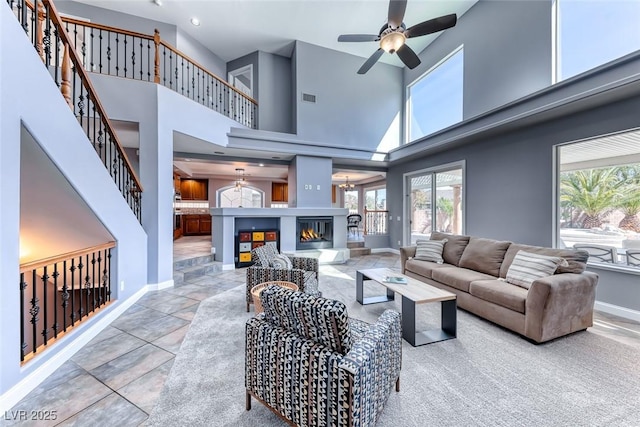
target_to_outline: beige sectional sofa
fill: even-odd
[[[439,263],[415,259],[416,246],[400,248],[402,271],[406,275],[457,294],[458,306],[526,337],[535,342],[540,343],[590,327],[593,323],[593,310],[595,299],[595,288],[599,277],[594,273],[585,271],[588,253],[584,251],[545,248],[469,236],[455,235],[433,232],[431,236],[432,240],[448,239],[443,248],[442,256],[444,263]],[[514,285],[504,280],[518,251],[564,258],[567,264],[559,267],[553,275],[540,278],[532,282],[529,289]]]

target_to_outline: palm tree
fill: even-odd
[[[598,169],[582,170],[571,172],[566,172],[561,175],[561,191],[560,200],[566,202],[575,208],[579,209],[583,212],[584,216],[582,227],[588,229],[601,226],[604,218],[615,206],[619,195],[618,190],[621,184],[617,174],[618,172],[617,168],[609,168],[605,169]]]
[[[453,200],[443,197],[439,197],[436,203],[437,226],[440,231],[450,231],[450,225],[453,214]]]
[[[618,200],[617,207],[621,209],[625,216],[620,222],[618,226],[619,228],[640,233],[640,219],[637,217],[640,212],[640,165],[632,165],[630,166],[619,167],[617,171],[618,179],[623,183],[621,187],[621,194]]]

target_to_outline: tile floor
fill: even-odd
[[[149,293],[142,298],[14,407],[0,423],[9,426],[15,425],[107,426],[136,426],[144,423],[153,407],[200,302],[209,297],[245,283],[243,268],[187,281],[174,288]],[[399,268],[399,256],[391,254],[376,254],[351,259],[344,265],[322,266],[320,280],[339,280],[345,276],[354,277],[357,269],[381,267]],[[640,323],[597,312],[594,326],[591,331],[640,348]],[[196,237],[183,237],[173,246],[176,260],[210,253],[210,238]],[[20,422],[6,420],[21,410],[56,410],[56,421]]]

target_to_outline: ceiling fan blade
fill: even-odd
[[[405,44],[400,48],[398,49],[396,53],[401,60],[409,69],[413,69],[418,66],[421,62],[419,58],[413,50]]]
[[[374,52],[361,67],[358,71],[357,73],[360,74],[364,74],[377,62],[384,52],[385,51],[380,48]]]
[[[347,35],[340,35],[338,38],[338,42],[365,42],[376,41],[379,39],[378,35],[358,34],[349,34]]]
[[[407,4],[407,0],[390,0],[388,14],[388,23],[390,26],[395,28],[400,27],[403,21],[406,9]]]
[[[456,14],[450,14],[422,22],[411,27],[404,32],[404,35],[408,38],[417,37],[441,31],[456,25],[457,19]]]

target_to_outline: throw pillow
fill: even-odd
[[[537,279],[548,276],[553,275],[556,270],[559,266],[567,266],[567,261],[561,257],[556,257],[527,252],[520,250],[514,258],[512,263],[507,272],[506,279],[507,282],[524,288],[529,289],[532,283]]]
[[[271,257],[270,266],[277,269],[282,269],[291,270],[292,268],[292,263],[290,259],[286,256],[281,254],[276,254],[275,254],[272,259]]]
[[[444,261],[442,255],[444,246],[448,239],[441,240],[416,240],[416,253],[413,259],[435,262],[441,265]]]
[[[264,267],[268,267],[271,265],[271,261],[277,254],[277,250],[271,245],[264,245],[256,248],[252,250],[252,258],[255,262],[254,266]]]

